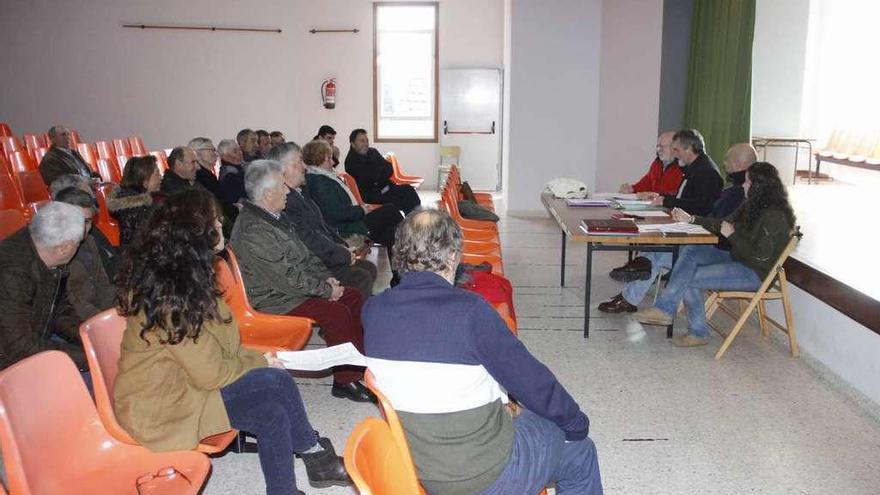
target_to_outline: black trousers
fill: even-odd
[[[393,245],[395,232],[398,224],[404,219],[396,205],[387,204],[366,214],[363,219],[369,231],[369,237],[376,243],[381,244],[389,248]]]
[[[421,204],[418,194],[412,186],[391,184],[389,190],[379,196],[379,203],[384,204],[392,204],[405,215],[417,207]]]

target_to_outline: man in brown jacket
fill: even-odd
[[[60,350],[67,353],[82,371],[88,369],[78,333],[78,327],[82,321],[65,296],[66,266],[75,255],[85,233],[85,220],[81,211],[72,205],[56,202],[50,202],[40,208],[30,224],[0,243],[0,370],[5,368],[24,358],[45,350]]]
[[[77,151],[70,148],[70,132],[65,126],[55,125],[48,130],[48,135],[52,145],[39,164],[39,170],[45,184],[49,187],[54,180],[63,175],[70,174],[80,175],[99,182],[101,178],[97,172],[92,171],[84,159]]]

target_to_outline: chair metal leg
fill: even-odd
[[[791,353],[793,357],[799,357],[799,349],[796,338],[793,317],[791,310],[789,294],[786,277],[784,270],[780,270],[779,274],[780,290],[782,294],[782,301],[786,325],[786,332],[789,338]]]

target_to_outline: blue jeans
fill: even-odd
[[[653,284],[660,275],[661,268],[669,269],[672,264],[672,253],[662,252],[645,252],[640,254],[651,261],[652,265],[650,278],[646,280],[638,280],[626,283],[623,289],[622,294],[625,300],[632,305],[638,305],[645,297]]]
[[[258,441],[258,454],[265,481],[267,494],[271,495],[280,494],[288,495],[296,492],[293,462],[293,453],[306,451],[315,445],[317,440],[315,433],[309,422],[296,383],[285,370],[270,368],[258,368],[248,372],[236,381],[220,390],[232,427],[254,434]]]
[[[590,438],[566,444],[564,432],[553,423],[523,408],[521,413],[514,421],[514,441],[510,460],[505,468],[493,484],[481,494],[486,495],[537,495],[550,480],[556,482],[556,494],[599,495],[603,493],[595,445]]]
[[[690,333],[698,337],[707,338],[709,334],[709,327],[706,321],[704,291],[708,289],[737,290],[756,290],[763,282],[752,269],[745,265],[732,259],[730,252],[718,249],[709,245],[688,245],[681,249],[669,281],[657,300],[655,306],[662,311],[674,316],[679,304],[683,300],[687,312],[688,328]]]

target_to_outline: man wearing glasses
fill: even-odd
[[[234,205],[228,202],[223,194],[220,182],[214,172],[219,155],[211,140],[203,137],[195,137],[187,144],[196,154],[196,158],[199,166],[196,172],[196,182],[214,195],[220,205],[224,216],[223,225],[223,232],[225,237],[228,238],[238,214],[238,208]]]

